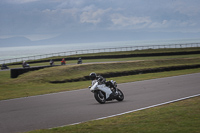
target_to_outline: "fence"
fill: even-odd
[[[112,52],[129,51],[137,50],[152,49],[169,48],[179,48],[196,47],[200,47],[200,43],[189,43],[185,44],[177,44],[159,45],[151,45],[139,46],[123,47],[111,48],[93,49],[82,50],[70,51],[56,53],[52,53],[48,54],[39,55],[24,57],[8,59],[0,60],[0,64],[7,63],[22,62],[24,60],[33,60],[47,58],[57,56],[68,56],[72,55],[87,54],[93,53],[108,52]]]

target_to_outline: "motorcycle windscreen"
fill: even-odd
[[[90,89],[90,91],[94,92],[92,91],[96,90],[96,88],[98,84],[98,82],[96,82]]]

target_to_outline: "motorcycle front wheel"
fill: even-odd
[[[125,100],[124,99],[124,95],[123,93],[119,88],[118,90],[118,95],[116,99],[116,100],[121,101]]]
[[[101,91],[95,91],[94,94],[95,99],[100,103],[103,104],[106,102],[106,98],[104,93]]]

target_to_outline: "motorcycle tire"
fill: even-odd
[[[106,102],[106,98],[105,94],[101,91],[95,91],[94,94],[95,99],[101,104],[104,104]]]
[[[116,99],[118,101],[123,101],[124,100],[124,96],[123,92],[119,89],[118,90],[118,95]]]

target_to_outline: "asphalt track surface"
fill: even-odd
[[[38,129],[43,129],[57,127],[87,121],[122,113],[129,111],[138,109],[162,103],[173,100],[190,96],[200,94],[200,72],[195,74],[191,74],[171,77],[148,80],[119,84],[118,87],[124,92],[125,98],[123,102],[112,101],[102,104],[97,103],[92,93],[87,89],[50,94],[8,100],[4,100],[0,101],[0,133],[8,133],[23,132]]]

